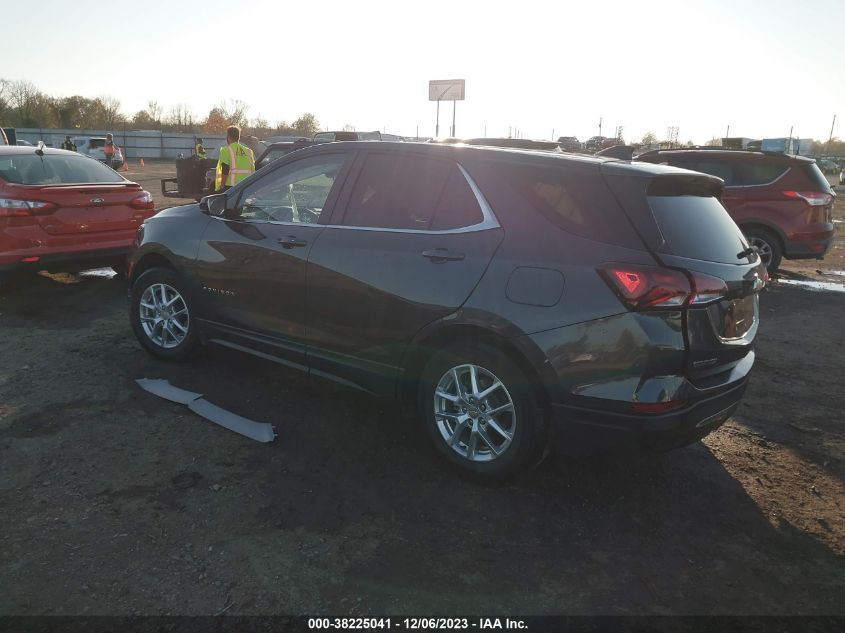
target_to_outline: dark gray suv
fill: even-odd
[[[131,324],[141,344],[158,358],[183,359],[201,342],[228,346],[371,393],[414,402],[437,450],[453,464],[480,477],[499,478],[535,464],[553,443],[571,452],[597,440],[671,447],[691,443],[722,424],[740,402],[754,359],[753,344],[759,321],[758,294],[766,279],[758,258],[718,200],[723,186],[718,178],[670,167],[540,151],[408,143],[354,142],[325,144],[293,152],[220,195],[206,197],[201,204],[164,210],[141,226],[129,262]]]

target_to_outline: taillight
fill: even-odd
[[[726,282],[719,278],[693,271],[683,271],[672,269],[646,266],[622,264],[609,264],[599,268],[599,272],[608,284],[631,310],[640,310],[666,308],[676,308],[688,305],[699,306],[723,299],[729,294]]]
[[[53,212],[57,207],[55,204],[47,202],[6,198],[0,198],[0,217],[26,217],[49,214]]]
[[[685,303],[691,292],[689,280],[682,272],[664,268],[622,264],[610,264],[600,268],[599,272],[624,303],[632,310],[666,307],[679,307]]]
[[[133,208],[145,210],[154,210],[154,203],[152,195],[146,191],[143,192],[131,200],[130,204]]]
[[[690,305],[700,305],[723,299],[728,293],[728,288],[726,282],[722,279],[694,271],[688,271],[691,280],[693,289],[689,302]]]
[[[799,191],[783,191],[783,194],[788,197],[796,199],[801,199],[810,206],[824,206],[830,204],[833,199],[832,195],[827,193],[807,191],[803,192]]]

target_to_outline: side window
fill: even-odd
[[[701,159],[692,164],[691,162],[689,169],[693,169],[700,172],[716,176],[724,180],[726,186],[740,186],[741,182],[738,174],[732,163],[728,161],[721,161],[713,159]]]
[[[509,179],[516,190],[530,205],[554,224],[568,232],[591,240],[630,247],[641,243],[626,216],[596,168],[585,169],[570,167],[559,168],[526,166],[503,170],[503,176]]]
[[[741,181],[743,185],[763,185],[771,183],[783,175],[787,170],[789,166],[766,163],[756,162],[745,162],[739,165],[739,170],[741,174]]]
[[[406,154],[391,154],[373,153],[368,156],[355,185],[342,222],[349,226],[425,230],[430,229],[442,193],[453,166],[444,161]]]
[[[322,211],[337,176],[345,160],[345,156],[339,154],[312,157],[297,161],[274,171],[249,186],[242,195],[237,208],[239,218],[243,220],[289,222],[314,224],[319,222]]]
[[[481,223],[484,218],[477,199],[460,169],[455,165],[451,169],[447,182],[438,202],[431,227],[432,230],[446,230],[467,227]]]

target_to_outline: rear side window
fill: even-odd
[[[433,230],[446,230],[472,226],[481,223],[483,219],[483,215],[476,198],[462,172],[461,172],[456,165],[451,168],[447,182],[438,202],[431,228]]]
[[[749,186],[770,184],[781,177],[788,170],[788,166],[761,162],[743,162],[739,167],[741,174],[741,184],[745,186]]]
[[[627,217],[607,187],[601,175],[594,169],[535,167],[520,166],[507,171],[510,180],[521,196],[533,207],[553,223],[568,232],[591,240],[634,248],[642,248],[641,242],[635,233]]]
[[[456,164],[446,161],[411,155],[400,155],[375,153],[368,156],[358,178],[347,206],[343,224],[351,226],[420,230],[444,230],[479,224],[483,218],[478,202]]]
[[[689,169],[716,176],[720,178],[725,182],[725,186],[739,186],[741,183],[734,165],[730,161],[708,160],[700,160],[684,165],[678,165]]]
[[[804,167],[804,172],[814,185],[818,187],[820,191],[827,193],[830,192],[831,188],[827,179],[821,171],[816,163],[812,163]]]
[[[741,232],[722,205],[715,197],[687,195],[667,196],[647,196],[655,219],[670,251],[681,257],[716,262],[736,264],[742,263],[736,255],[746,248]]]
[[[40,156],[34,153],[10,156],[0,156],[0,177],[11,183],[31,185],[107,183],[123,182],[124,180],[119,174],[94,159],[78,155],[55,155],[47,154]]]

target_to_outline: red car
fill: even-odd
[[[123,268],[126,254],[135,236],[138,226],[155,213],[151,194],[98,161],[74,152],[42,147],[0,146],[0,276],[19,270],[79,270],[100,266],[110,266],[118,270]]]
[[[671,165],[718,176],[726,183],[722,203],[752,245],[757,247],[762,260],[769,272],[776,272],[782,259],[822,259],[832,246],[834,234],[832,210],[836,195],[814,160],[793,155],[734,150],[697,148],[676,150],[658,150],[639,155],[638,160]]]

